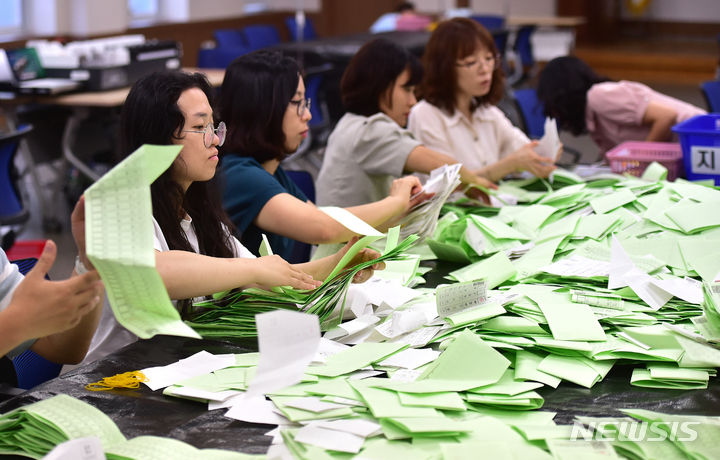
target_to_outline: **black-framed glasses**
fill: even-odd
[[[494,55],[484,56],[483,58],[479,59],[474,58],[470,60],[456,64],[456,66],[464,68],[478,70],[481,68],[488,69],[492,71],[499,67],[501,60],[501,56],[498,54]]]
[[[216,128],[214,127],[212,121],[205,126],[204,130],[183,130],[183,132],[199,133],[203,133],[203,140],[205,148],[209,148],[213,145],[214,135],[217,134],[219,141],[218,146],[222,146],[225,140],[227,132],[226,126],[224,122],[220,122]]]
[[[302,117],[307,109],[309,112],[311,108],[311,100],[312,99],[308,98],[306,99],[294,100],[290,100],[290,104],[294,104],[296,106],[297,110],[297,116]]]

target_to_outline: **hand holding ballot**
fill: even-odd
[[[552,157],[548,157],[541,154],[538,148],[541,146],[542,141],[532,141],[510,155],[514,162],[517,171],[528,171],[538,177],[546,178],[556,169]]]
[[[540,155],[549,159],[553,159],[553,162],[556,162],[562,154],[563,146],[559,139],[559,135],[557,129],[557,124],[555,118],[545,118],[544,134],[535,147],[535,151]]]

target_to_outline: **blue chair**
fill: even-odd
[[[314,181],[312,176],[308,171],[291,170],[285,171],[288,176],[300,189],[310,201],[315,202],[315,192]]]
[[[295,183],[311,202],[315,202],[315,189],[312,175],[308,171],[291,170],[287,170],[286,173],[291,180]],[[311,245],[307,243],[296,241],[294,245],[292,253],[287,260],[291,263],[301,263],[309,261],[310,257]]]
[[[532,35],[536,29],[535,25],[521,26],[517,32],[513,46],[513,50],[517,60],[515,63],[516,67],[514,75],[518,76],[514,80],[513,85],[526,80],[528,77],[532,77],[535,72],[535,62],[533,52],[531,39]]]
[[[232,61],[239,56],[250,52],[250,49],[245,45],[235,45],[237,46],[208,48],[200,49],[198,53],[198,62],[197,66],[200,68],[206,68],[223,69],[227,68]]]
[[[59,375],[63,365],[49,361],[31,350],[27,350],[11,360],[17,377],[17,387],[26,390],[36,386]],[[11,261],[18,266],[20,273],[26,275],[36,263],[38,259],[32,258]]]
[[[535,63],[532,46],[531,37],[537,27],[533,25],[526,26],[523,26],[518,29],[513,47],[514,50],[517,54],[523,67],[529,69],[534,67]]]
[[[28,210],[23,204],[18,187],[18,173],[14,161],[22,138],[32,130],[32,126],[26,125],[21,127],[16,131],[5,134],[0,134],[0,226],[19,226],[27,222],[30,216]],[[2,236],[2,248],[6,250],[10,248],[14,242],[17,229],[12,229]]]
[[[504,60],[506,53],[507,45],[509,33],[507,30],[496,30],[492,32],[493,39],[499,54]]]
[[[221,48],[246,47],[247,45],[246,39],[242,31],[238,29],[219,29],[212,32],[218,47]]]
[[[504,28],[505,24],[505,17],[500,15],[471,15],[470,18],[478,22],[490,31]]]
[[[281,42],[279,35],[275,27],[271,25],[250,25],[243,28],[242,32],[245,38],[245,42],[250,50],[253,51],[275,45]]]
[[[307,75],[305,95],[312,100],[310,111],[312,118],[309,123],[310,128],[322,127],[327,124],[326,108],[323,107],[323,102],[321,102],[320,91],[323,79],[323,75]]]
[[[720,80],[715,80],[713,81],[707,81],[702,83],[701,86],[702,91],[707,103],[710,112],[720,112]]]
[[[302,37],[303,41],[314,40],[317,36],[312,20],[306,16]],[[287,16],[285,19],[285,23],[288,30],[291,41],[297,41],[298,37],[298,26],[296,20],[294,16]]]
[[[531,88],[526,89],[518,89],[514,90],[514,95],[515,101],[523,126],[523,131],[531,138],[541,138],[544,134],[544,129],[545,117],[543,104],[538,100],[536,90]]]

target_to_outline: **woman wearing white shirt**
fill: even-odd
[[[127,155],[144,144],[167,145],[182,145],[182,150],[169,169],[151,184],[156,266],[170,297],[181,311],[188,312],[194,299],[235,288],[256,287],[267,289],[277,286],[289,286],[299,289],[314,289],[332,271],[354,240],[337,253],[308,263],[292,265],[276,255],[256,258],[231,234],[232,224],[222,208],[220,197],[214,179],[218,162],[218,147],[224,143],[225,129],[223,122],[215,128],[211,103],[212,90],[204,75],[175,72],[158,72],[142,78],[132,88],[123,107],[121,118],[122,150]],[[118,324],[109,308],[105,304],[100,322],[85,363],[100,358],[138,339],[132,333]],[[378,257],[376,252],[365,248],[350,262],[349,266]],[[362,282],[372,275],[372,269],[359,272],[354,281]]]
[[[343,75],[340,86],[342,99],[347,112],[338,122],[328,140],[316,185],[318,205],[347,207],[361,205],[383,199],[387,195],[393,180],[407,173],[419,173],[426,174],[443,165],[458,163],[455,158],[427,147],[405,128],[411,108],[416,104],[414,89],[422,74],[422,69],[418,59],[402,46],[385,38],[370,41],[362,46],[351,60]],[[475,174],[463,166],[460,170],[460,180],[467,185],[478,185],[484,188],[497,188],[490,181]],[[468,192],[480,198],[482,194],[475,188]]]
[[[502,98],[504,90],[504,78],[500,64],[500,57],[491,35],[485,28],[475,21],[464,18],[454,18],[440,24],[433,33],[425,49],[424,60],[425,74],[420,88],[424,100],[414,106],[410,115],[408,129],[426,146],[452,156],[475,173],[492,181],[496,181],[511,173],[526,170],[539,177],[547,177],[555,167],[552,162],[535,152],[536,141],[530,141],[522,131],[513,126],[504,114],[494,105]]]

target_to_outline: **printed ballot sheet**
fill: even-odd
[[[155,261],[150,184],[171,165],[182,146],[158,146],[144,145],[106,174],[85,192],[86,226],[86,243],[88,257],[97,269],[104,283],[112,309],[118,322],[140,338],[146,339],[158,334],[172,335],[201,338],[196,332],[182,322],[179,314],[171,302],[162,280],[155,267]]]
[[[552,118],[546,118],[544,126],[544,134],[535,148],[537,153],[542,156],[550,159],[554,159],[562,145],[559,138],[557,127],[556,120]]]

